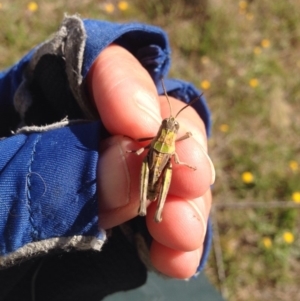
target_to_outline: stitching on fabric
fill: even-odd
[[[39,134],[34,142],[32,149],[31,156],[29,164],[28,173],[26,177],[26,192],[28,209],[30,216],[29,218],[31,226],[32,226],[32,231],[31,235],[33,240],[37,240],[38,238],[38,232],[36,228],[36,226],[34,222],[33,214],[31,206],[32,206],[31,191],[31,175],[35,172],[32,172],[32,165],[35,159],[36,147],[41,138],[42,135]]]

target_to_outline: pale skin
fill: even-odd
[[[126,151],[141,148],[141,143],[133,140],[139,138],[155,136],[162,119],[169,116],[169,106],[164,96],[158,96],[153,81],[147,72],[134,57],[122,47],[116,45],[112,45],[103,50],[94,63],[87,77],[87,83],[91,97],[107,130],[111,133],[112,137],[101,142],[98,169],[99,218],[101,227],[107,229],[121,224],[137,216],[139,205],[139,177],[142,160],[146,152],[138,156]],[[149,204],[147,210],[146,223],[153,240],[150,251],[150,256],[152,263],[160,272],[174,278],[182,279],[191,277],[195,272],[201,258],[208,216],[211,206],[211,199],[210,186],[213,182],[215,175],[213,166],[207,154],[207,142],[204,125],[201,119],[194,109],[189,107],[180,114],[177,119],[180,123],[179,138],[188,131],[192,132],[193,136],[176,144],[176,151],[180,160],[196,167],[196,171],[173,162],[173,173],[171,185],[164,209],[162,223],[156,223],[153,219],[156,207],[156,202]],[[169,96],[172,106],[174,116],[185,104]]]

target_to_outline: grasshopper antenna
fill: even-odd
[[[176,118],[183,110],[192,105],[203,96],[203,93],[200,94],[202,95],[195,97],[197,98],[195,98],[189,103],[179,110],[175,117]]]
[[[166,91],[165,84],[164,86],[163,78],[161,78],[161,82],[163,90],[168,102],[170,110],[170,116],[172,116],[172,109],[170,101],[168,97],[168,95]]]

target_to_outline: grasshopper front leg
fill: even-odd
[[[155,222],[161,222],[162,220],[162,213],[164,205],[169,189],[171,181],[172,175],[172,167],[171,160],[169,160],[163,171],[162,176],[161,174],[162,184],[159,193],[157,201],[157,207],[154,218]]]
[[[175,151],[173,155],[174,157],[175,163],[181,165],[185,165],[185,166],[194,170],[196,170],[196,167],[190,165],[184,162],[182,162],[180,161],[178,156],[176,152]],[[186,132],[186,134],[176,140],[176,142],[184,140],[189,138],[193,135],[192,134],[191,132]]]
[[[192,134],[191,132],[186,132],[185,135],[181,136],[180,138],[176,139],[176,142],[184,140],[189,138],[193,135]]]
[[[128,150],[125,152],[130,153],[135,153],[137,155],[141,155],[144,151],[145,149],[149,149],[151,145],[151,143],[149,144],[148,145],[137,150]],[[152,138],[143,138],[136,140],[139,141],[143,141],[145,140],[143,139],[148,140]]]
[[[148,160],[148,156],[146,156],[143,161],[142,165],[140,183],[140,205],[138,213],[141,216],[145,216],[146,214],[147,195],[148,189],[149,171]]]

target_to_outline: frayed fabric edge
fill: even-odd
[[[12,134],[30,133],[37,132],[46,132],[48,131],[57,129],[72,125],[77,124],[90,123],[93,121],[81,119],[75,120],[69,120],[68,118],[64,118],[64,119],[58,122],[53,123],[48,125],[42,126],[26,126],[19,128],[16,132],[12,132]]]
[[[36,242],[29,243],[20,248],[14,252],[8,254],[0,257],[0,270],[14,265],[20,262],[22,262],[31,258],[43,255],[52,251],[60,249],[64,251],[69,251],[73,249],[78,251],[91,250],[100,251],[107,238],[104,229],[103,231],[101,239],[97,237],[91,236],[84,236],[80,235],[78,236],[66,237],[52,238]]]
[[[23,80],[16,92],[14,98],[14,105],[22,120],[20,126],[24,125],[24,119],[25,115],[32,103],[32,97],[28,88],[31,82],[34,70],[42,56],[50,54],[65,58],[66,63],[66,72],[70,88],[80,107],[88,119],[94,120],[98,118],[98,115],[94,113],[92,106],[88,100],[82,87],[83,82],[83,78],[81,74],[83,61],[84,51],[86,43],[86,33],[82,19],[77,15],[73,15],[71,16],[65,15],[60,28],[51,38],[37,47],[23,75]]]

